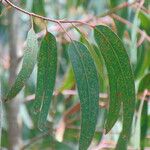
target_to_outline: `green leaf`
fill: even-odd
[[[141,116],[141,128],[140,126],[141,130],[140,137],[140,142],[141,150],[144,150],[144,147],[147,145],[145,144],[147,132],[149,128],[149,122],[150,118],[149,120],[148,107],[148,102],[146,101],[144,101],[143,108]]]
[[[2,105],[3,105],[1,98],[0,99],[0,148],[1,146],[2,133],[2,127],[3,117],[4,113],[3,115],[3,109]],[[0,90],[1,92],[1,84],[0,86]],[[2,93],[0,93],[0,94],[1,94]]]
[[[84,33],[82,33],[76,26],[75,28],[77,31],[81,36],[81,42],[85,44],[87,47],[93,59],[96,66],[96,67],[98,74],[99,80],[101,84],[101,90],[104,90],[105,88],[105,84],[104,80],[105,82],[105,77],[103,71],[104,73],[104,67],[103,63],[104,65],[103,60],[101,54],[98,53],[99,50],[97,46],[90,43],[88,39],[85,37]]]
[[[141,29],[145,30],[148,35],[150,35],[150,30],[149,26],[150,22],[150,15],[146,14],[141,11],[140,11],[138,15],[138,16],[140,20],[140,24],[141,22],[140,27]]]
[[[133,133],[131,137],[131,144],[134,149],[140,149],[140,144],[141,130],[141,116],[143,108],[144,103],[144,99],[143,101],[140,101],[140,105],[138,110],[136,120],[134,124]]]
[[[144,92],[145,89],[150,90],[150,73],[147,74],[141,79],[138,90],[138,93],[140,93]]]
[[[38,47],[38,43],[36,35],[33,29],[31,28],[27,36],[27,44],[25,49],[25,53],[24,54],[22,67],[14,83],[10,89],[7,95],[5,101],[10,100],[16,96],[23,87],[27,80],[30,76],[33,70],[37,60]]]
[[[77,6],[81,5],[85,8],[87,8],[91,0],[77,0]]]
[[[72,64],[75,77],[77,84],[78,91],[81,105],[82,118],[81,123],[81,130],[79,144],[79,149],[82,150],[87,150],[87,149],[89,146],[94,135],[96,123],[97,122],[98,110],[99,90],[98,78],[96,68],[94,63],[87,48],[81,43],[76,41],[75,41],[71,43],[68,48],[68,54]]]
[[[37,13],[35,14],[39,14],[45,16],[44,2],[44,0],[33,0],[32,12]]]
[[[120,100],[117,88],[118,79],[119,78],[115,75],[120,73],[120,71],[118,67],[118,64],[116,60],[110,45],[103,34],[101,33],[99,28],[103,27],[104,26],[99,26],[95,28],[95,38],[97,43],[99,47],[99,49],[98,53],[100,53],[101,52],[103,57],[105,61],[105,64],[107,69],[109,80],[109,82],[110,102],[109,112],[107,116],[107,120],[105,125],[106,131],[107,132],[109,132],[114,125],[117,120],[118,119],[121,105],[121,100]]]
[[[64,90],[71,89],[75,84],[75,80],[73,71],[72,66],[69,66],[64,78],[62,86],[58,89],[58,92],[62,92]]]
[[[50,33],[47,33],[42,41],[38,57],[38,64],[37,81],[37,85],[35,95],[35,100],[33,110],[35,112],[39,112],[40,110],[38,125],[41,130],[45,130],[46,128],[46,122],[50,104],[52,97],[55,84],[57,67],[57,49],[56,40],[54,36]]]
[[[95,39],[104,58],[106,65],[108,73],[109,80],[110,86],[110,104],[108,116],[106,123],[106,132],[108,132],[112,127],[117,120],[118,115],[121,104],[122,101],[123,103],[123,129],[120,136],[117,146],[117,150],[118,149],[126,150],[128,140],[129,140],[131,128],[133,117],[135,105],[135,89],[133,75],[131,68],[131,65],[130,65],[128,56],[123,44],[116,34],[109,28],[105,26],[100,25],[95,27],[94,31],[95,37]]]
[[[138,54],[136,67],[134,73],[135,78],[138,79],[142,77],[144,77],[142,76],[146,73],[144,72],[147,72],[149,67],[150,67],[150,60],[149,62],[150,54],[150,43],[145,42],[139,47],[138,51],[137,55]]]
[[[141,128],[140,126],[141,130],[141,138],[140,136],[141,141],[140,146],[141,144],[141,149],[143,150],[145,146],[145,139],[148,128],[148,124],[149,120],[148,115],[148,101],[144,101],[143,108],[141,116]],[[140,94],[145,90],[147,90],[145,89],[150,90],[150,73],[149,73],[145,75],[140,82],[138,90],[139,95]]]

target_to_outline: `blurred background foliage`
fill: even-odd
[[[130,1],[124,0],[23,0],[17,1],[13,1],[18,6],[30,12],[56,19],[79,20],[83,20],[92,24],[92,25],[105,24],[111,27],[119,36],[122,40],[127,50],[134,73],[137,97],[135,114],[133,124],[133,128],[129,147],[135,150],[140,149],[150,149],[150,1],[148,0],[143,1],[143,5],[139,7],[139,1],[135,2],[134,5],[117,10],[117,9],[109,15],[107,12],[112,10],[122,4],[134,2],[131,0]],[[80,128],[80,107],[78,95],[76,93],[76,86],[73,72],[66,51],[69,40],[64,32],[60,27],[53,23],[44,21],[38,18],[33,18],[34,24],[34,28],[37,34],[40,43],[46,27],[51,32],[57,37],[58,45],[58,61],[57,79],[55,89],[55,93],[50,108],[48,120],[50,129],[48,133],[41,133],[34,123],[35,118],[32,114],[31,104],[34,99],[35,86],[36,82],[36,68],[33,72],[25,87],[16,98],[15,102],[4,104],[0,103],[0,112],[1,118],[0,122],[1,142],[1,149],[20,150],[18,149],[37,150],[45,149],[50,150],[76,150],[78,147],[78,143]],[[0,19],[0,89],[1,98],[4,96],[18,71],[20,67],[22,55],[23,55],[24,42],[28,31],[31,26],[31,22],[29,16],[13,9],[8,6],[0,4],[0,10],[1,14]],[[90,150],[108,149],[113,149],[118,139],[121,128],[121,117],[109,134],[103,136],[103,127],[107,113],[108,103],[108,82],[106,68],[102,58],[97,60],[100,86],[100,107],[98,121],[94,138],[90,148]],[[96,50],[97,48],[93,39],[93,32],[84,25],[78,25],[78,28],[90,42]],[[70,24],[63,24],[64,28],[66,29],[73,39],[80,40],[88,46],[86,41],[80,35]]]

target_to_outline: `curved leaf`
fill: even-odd
[[[81,36],[80,39],[81,37],[81,42],[85,44],[85,47],[86,45],[95,63],[97,70],[99,78],[99,79],[101,82],[101,88],[102,90],[102,86],[104,85],[104,82],[103,82],[105,79],[103,72],[104,71],[103,68],[103,64],[102,57],[99,53],[98,55],[97,52],[98,49],[96,45],[92,45],[89,41],[85,36],[84,33],[82,33],[76,26],[75,28],[77,31]]]
[[[46,128],[46,124],[47,116],[49,109],[50,104],[53,93],[55,83],[57,66],[57,49],[56,40],[54,36],[50,33],[47,33],[43,40],[42,41],[39,53],[38,60],[38,66],[37,81],[37,85],[35,94],[34,111],[35,112],[39,112],[40,110],[38,125],[41,130],[45,130]]]
[[[106,130],[108,131],[113,127],[109,125],[112,119],[114,120],[114,124],[117,119],[118,114],[116,112],[115,117],[115,119],[111,117],[111,114],[114,118],[114,111],[117,112],[116,109],[121,105],[120,101],[123,102],[123,129],[121,134],[117,145],[117,149],[122,149],[122,150],[127,148],[127,143],[129,139],[131,128],[133,117],[135,105],[135,91],[133,74],[131,68],[128,56],[123,44],[116,34],[109,28],[105,26],[100,25],[95,27],[94,32],[95,30],[95,38],[98,45],[101,51],[105,61],[108,73],[109,79],[116,77],[116,80],[114,81],[116,85],[116,92],[115,94],[117,98],[116,100],[114,97],[113,101],[110,96],[110,106],[108,115],[108,119],[106,123]],[[112,69],[113,68],[114,72],[114,76],[112,78],[110,74],[111,73],[110,69],[108,65],[110,65]],[[111,92],[111,86],[113,90],[113,86],[110,83],[110,94]],[[118,102],[118,106],[114,104]],[[116,102],[111,102],[114,101]]]
[[[116,60],[112,50],[110,44],[109,45],[105,38],[99,30],[99,28],[95,28],[95,38],[98,45],[100,49],[99,50],[101,51],[97,51],[100,53],[101,52],[103,57],[105,61],[105,64],[107,69],[109,80],[109,85],[110,99],[110,103],[109,112],[107,116],[107,120],[105,125],[106,131],[106,133],[109,132],[117,120],[118,119],[121,105],[121,101],[119,97],[119,95],[117,91],[117,80],[119,80],[117,76],[116,75],[120,74],[120,69],[118,68],[118,64],[117,60]]]
[[[36,35],[33,29],[32,27],[28,33],[27,38],[27,45],[25,49],[25,53],[24,54],[22,67],[14,83],[10,89],[7,95],[5,101],[10,100],[16,96],[23,87],[25,83],[30,76],[33,70],[36,63],[38,50],[38,43]]]
[[[81,105],[82,118],[81,125],[81,130],[79,144],[79,149],[82,150],[87,150],[87,149],[89,146],[94,135],[96,123],[97,122],[98,110],[99,90],[98,77],[97,73],[96,68],[88,50],[82,43],[75,41],[71,43],[68,48],[68,52],[73,68],[74,74],[75,72],[75,77],[77,84],[78,91]]]

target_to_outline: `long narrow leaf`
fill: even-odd
[[[27,38],[27,44],[25,49],[25,53],[24,54],[22,67],[14,83],[10,89],[6,97],[5,101],[10,100],[16,96],[23,87],[25,83],[30,76],[33,70],[37,60],[38,47],[38,43],[36,35],[33,29],[32,27],[28,33]]]
[[[98,112],[98,108],[99,90],[98,77],[95,65],[93,59],[92,59],[88,50],[82,43],[75,41],[71,43],[68,48],[68,52],[73,68],[74,74],[75,72],[75,77],[77,84],[78,91],[81,105],[82,120],[81,123],[81,130],[79,144],[79,149],[82,150],[87,150],[87,149],[89,146],[94,135],[96,123],[97,121]]]
[[[46,130],[46,122],[49,109],[53,93],[55,83],[57,66],[57,51],[56,40],[54,36],[50,33],[47,33],[42,42],[41,45],[38,58],[38,67],[37,80],[36,97],[35,95],[34,110],[35,112],[39,112],[40,110],[38,125],[41,130]]]
[[[117,149],[119,149],[126,150],[131,130],[131,128],[133,117],[135,105],[135,91],[133,75],[131,68],[131,67],[127,53],[121,41],[115,33],[109,28],[105,26],[99,25],[101,26],[96,26],[95,31],[95,38],[98,45],[101,51],[103,56],[106,63],[107,70],[110,77],[111,70],[110,72],[109,69],[108,64],[113,68],[117,81],[115,79],[116,88],[117,86],[116,93],[117,99],[114,99],[115,102],[110,101],[110,108],[108,116],[110,120],[107,120],[106,125],[108,126],[110,127],[105,130],[109,131],[110,130],[112,126],[109,126],[109,124],[111,121],[112,118],[114,122],[114,124],[118,114],[116,113],[115,118],[115,119],[110,116],[114,116],[115,109],[119,109],[115,107],[115,103],[119,103],[118,107],[120,106],[120,101],[123,102],[123,129],[121,134],[117,145]],[[112,86],[111,83],[110,86]],[[113,109],[111,108],[114,107]]]

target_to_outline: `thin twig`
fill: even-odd
[[[65,24],[69,23],[82,24],[89,26],[87,27],[93,27],[91,28],[95,27],[90,24],[81,20],[61,20],[53,19],[43,16],[30,12],[27,11],[15,5],[11,2],[8,0],[4,0],[5,2],[17,10],[26,14],[30,16],[36,17],[42,19],[42,20],[46,20],[51,22],[59,24],[62,23],[67,23]],[[137,2],[135,1],[131,3],[126,2],[119,5],[111,9],[111,10],[104,13],[99,16],[99,17],[103,17],[111,14],[117,11],[126,7],[128,7],[133,5]]]
[[[42,20],[46,20],[51,22],[59,24],[62,23],[72,23],[83,24],[89,26],[89,27],[93,26],[89,24],[80,20],[61,20],[53,19],[43,16],[30,12],[27,11],[17,6],[8,0],[3,0],[6,2],[11,6],[17,10],[26,14],[30,16],[31,16],[42,19]]]

